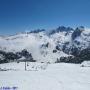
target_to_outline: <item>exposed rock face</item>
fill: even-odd
[[[78,27],[77,27],[72,34],[72,40],[75,40],[75,38],[79,37],[84,30],[84,27],[82,26]]]

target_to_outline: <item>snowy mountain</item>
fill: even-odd
[[[15,35],[7,36],[0,36],[0,56],[4,58],[2,55],[2,51],[7,52],[5,53],[12,52],[14,53],[12,54],[16,54],[18,52],[22,52],[23,49],[27,50],[27,52],[31,53],[32,56],[34,60],[38,61],[39,62],[56,62],[58,59],[60,62],[60,57],[63,57],[76,56],[80,54],[81,55],[82,50],[89,49],[90,47],[90,30],[85,29],[83,26],[78,27],[75,29],[68,27],[61,26],[57,28],[57,29],[49,31],[49,33],[46,29],[46,32],[44,29],[40,30],[39,29],[34,31],[27,32],[21,33]]]

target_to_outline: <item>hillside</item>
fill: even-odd
[[[0,67],[3,69],[8,69],[8,71],[4,71],[0,72],[0,88],[1,88],[5,87],[4,88],[8,87],[11,89],[9,90],[13,90],[14,86],[15,87],[17,88],[15,89],[14,90],[51,90],[49,89],[54,90],[90,90],[90,68],[88,67],[81,67],[81,65],[80,64],[76,65],[78,64],[69,64],[63,63],[55,64],[51,64],[47,65],[39,63],[29,63],[28,70],[26,71],[24,71],[24,66],[23,64],[25,63],[8,63],[6,64],[0,64]],[[44,67],[44,66],[47,68],[43,69],[42,66]]]
[[[7,36],[0,36],[0,58],[1,62],[6,60],[6,58],[12,59],[12,54],[13,56],[13,60],[18,59],[23,57],[23,55],[19,53],[21,53],[24,49],[25,50],[30,53],[35,61],[42,62],[66,62],[79,63],[86,59],[86,60],[90,60],[90,55],[89,57],[90,49],[90,30],[85,29],[83,26],[78,27],[75,29],[68,27],[61,26],[57,28],[58,29],[48,31],[43,29],[42,30],[38,30],[27,32],[19,33],[15,35]],[[8,54],[11,57],[7,57]],[[77,57],[76,59],[77,56],[79,61],[77,61]],[[85,54],[87,56],[82,56]],[[68,59],[68,61],[65,60]],[[18,52],[19,54],[17,54]],[[8,62],[7,60],[6,62]],[[62,59],[63,58],[65,59]]]

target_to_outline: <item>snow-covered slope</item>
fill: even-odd
[[[60,28],[56,29],[55,33],[51,34],[47,34],[47,32],[43,31],[36,33],[32,32],[32,33],[27,32],[25,33],[20,33],[15,35],[4,37],[0,37],[0,50],[6,51],[9,52],[18,52],[24,50],[22,49],[27,49],[27,51],[29,51],[32,55],[35,60],[43,62],[54,62],[58,59],[63,56],[66,57],[67,57],[67,56],[72,54],[72,48],[77,48],[78,50],[82,50],[89,47],[90,45],[90,30],[84,30],[83,27],[79,28],[77,28],[74,30],[73,30],[70,28],[65,28],[67,27],[62,28],[58,27]],[[61,30],[62,29],[64,30]],[[57,31],[59,32],[56,32]]]
[[[66,54],[62,51],[58,51],[57,53],[53,53],[54,48],[55,50],[55,45],[54,40],[46,35],[45,32],[41,32],[39,33],[32,33],[28,34],[26,33],[22,34],[18,34],[14,36],[10,36],[5,38],[1,38],[0,41],[0,49],[3,50],[10,52],[16,52],[20,51],[24,49],[26,49],[31,53],[32,53],[33,58],[38,61],[44,61],[42,62],[49,61],[55,62],[55,61],[58,57],[65,55],[63,56],[67,56],[67,54]]]
[[[42,70],[38,68],[39,69],[33,70],[32,71],[33,67],[40,67],[44,65],[41,63],[29,63],[30,67],[29,65],[28,71],[24,71],[24,67],[23,63],[8,63],[6,64],[0,64],[1,69],[2,68],[6,68],[11,70],[9,71],[3,71],[1,72],[0,70],[0,88],[2,88],[9,87],[10,89],[11,90],[90,90],[90,68],[88,67],[80,67],[80,64],[76,65],[78,64],[68,64],[64,63],[54,64],[49,64],[45,70]],[[16,89],[13,89],[13,87],[16,87]],[[17,71],[12,71],[13,69]]]

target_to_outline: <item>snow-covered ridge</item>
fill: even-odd
[[[51,34],[49,31],[49,34],[43,30],[37,32],[33,32],[21,33],[15,35],[4,37],[0,37],[0,50],[3,50],[7,52],[18,52],[24,50],[22,49],[26,49],[28,52],[32,53],[33,58],[38,61],[45,62],[54,62],[59,58],[63,56],[66,57],[69,55],[71,55],[70,50],[73,46],[76,48],[80,48],[80,50],[84,49],[90,46],[90,30],[87,30],[85,29],[82,27],[78,28],[77,27],[77,31],[72,29],[72,28],[61,27],[61,28],[59,27],[56,31]],[[67,50],[68,48],[69,50],[69,54],[64,51],[63,49]],[[82,30],[83,31],[77,32],[80,30]],[[74,39],[71,38],[74,36]],[[83,28],[83,29],[84,30],[81,29]],[[81,34],[78,34],[79,33]]]

